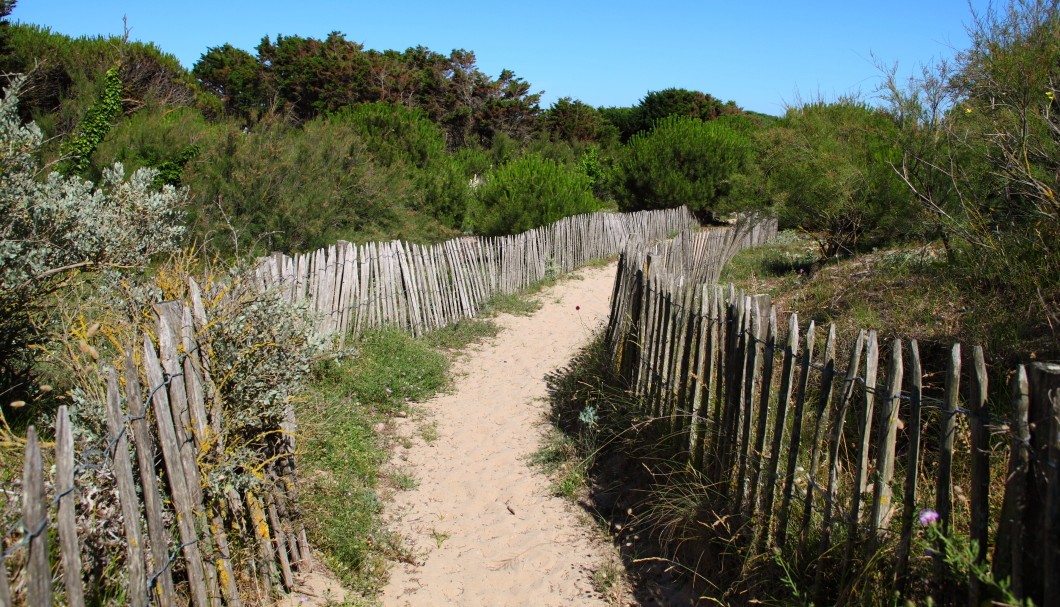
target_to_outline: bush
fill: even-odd
[[[184,174],[199,216],[191,217],[198,232],[220,250],[236,254],[251,249],[261,252],[278,251],[306,251],[331,244],[354,233],[392,225],[398,221],[397,210],[405,206],[411,194],[411,185],[406,181],[387,182],[386,175],[374,164],[356,126],[316,119],[299,128],[283,124],[263,125],[247,133],[232,125],[222,132],[219,141],[189,163]]]
[[[782,228],[798,228],[814,236],[824,257],[833,257],[842,253],[849,254],[867,246],[882,246],[914,236],[919,223],[911,197],[892,167],[900,162],[900,155],[894,143],[898,129],[890,116],[861,102],[847,100],[830,104],[818,102],[790,109],[785,117],[767,133],[761,163],[768,180],[768,188],[777,205]]]
[[[750,139],[739,131],[717,121],[705,122],[695,118],[671,116],[659,121],[651,132],[634,135],[627,147],[627,154],[621,165],[621,186],[618,192],[618,206],[625,211],[671,208],[687,205],[701,220],[712,220],[720,202],[727,196],[731,177],[742,169],[748,163],[752,149]]]
[[[357,128],[375,162],[390,169],[392,173],[408,175],[415,187],[412,203],[414,209],[425,211],[449,227],[459,227],[462,222],[469,194],[468,184],[457,163],[447,154],[443,133],[422,111],[389,103],[378,102],[352,106],[341,112],[333,122],[348,123]]]
[[[184,231],[180,221],[184,193],[168,186],[159,190],[151,187],[156,174],[153,170],[138,170],[126,181],[121,163],[105,170],[99,186],[85,180],[52,173],[42,180],[37,177],[42,170],[36,157],[42,142],[42,133],[33,123],[23,126],[17,112],[17,93],[23,80],[16,80],[0,102],[0,216],[5,217],[0,233],[0,393],[13,400],[25,391],[34,356],[31,346],[46,338],[46,329],[54,311],[49,298],[64,287],[76,271],[117,266],[125,268],[144,267],[155,254],[177,250]]]
[[[486,177],[485,181],[475,190],[465,222],[465,228],[478,234],[490,236],[518,233],[551,223],[568,216],[597,211],[602,205],[592,196],[590,178],[577,169],[564,167],[537,154],[529,154],[504,165]]]

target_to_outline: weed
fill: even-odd
[[[415,489],[419,485],[418,481],[413,474],[402,471],[395,471],[387,475],[392,484],[398,489],[404,491]]]
[[[439,434],[437,424],[433,419],[422,423],[419,430],[422,438],[428,445],[435,442],[439,439]]]
[[[451,534],[447,532],[441,531],[435,528],[431,528],[430,535],[435,542],[436,543],[436,547],[440,549],[443,545],[451,536]]]
[[[536,312],[542,307],[542,303],[538,298],[532,297],[532,293],[524,292],[513,294],[498,294],[491,298],[484,304],[483,309],[484,313],[491,315],[504,314],[509,314],[517,316],[529,316]]]
[[[592,585],[594,590],[605,597],[614,593],[621,581],[622,577],[621,563],[613,559],[609,559],[593,571],[592,578]]]
[[[461,319],[460,321],[430,332],[424,338],[424,343],[430,347],[450,351],[461,350],[474,343],[496,336],[500,329],[496,323],[490,320],[476,319]]]

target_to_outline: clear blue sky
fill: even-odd
[[[475,52],[480,69],[493,77],[506,67],[531,84],[534,92],[544,91],[542,107],[566,95],[596,106],[634,106],[647,92],[672,87],[700,90],[752,110],[779,115],[787,104],[821,95],[827,99],[857,91],[871,97],[880,79],[872,55],[887,64],[898,63],[902,74],[912,73],[916,66],[968,47],[965,27],[972,19],[967,0],[893,0],[873,3],[854,0],[721,1],[648,0],[501,2],[470,0],[455,2],[407,0],[365,1],[185,0],[177,3],[152,0],[19,0],[11,20],[49,26],[53,31],[74,36],[121,34],[123,16],[127,16],[133,39],[153,42],[190,68],[207,48],[228,43],[251,52],[263,36],[279,34],[321,38],[336,30],[369,48],[402,50],[419,44],[444,54],[457,47]],[[976,10],[984,10],[988,0],[970,0]]]

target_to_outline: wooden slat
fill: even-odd
[[[107,407],[108,436],[112,451],[112,464],[119,495],[125,537],[127,556],[127,574],[128,586],[126,599],[133,605],[142,606],[148,603],[146,583],[146,567],[144,562],[143,539],[140,523],[139,509],[132,472],[132,466],[129,454],[126,430],[120,405],[120,395],[116,370],[111,369],[108,374],[106,399]]]
[[[1031,367],[1029,380],[1030,416],[1033,427],[1032,443],[1039,459],[1036,466],[1035,494],[1044,497],[1038,504],[1042,534],[1040,567],[1036,572],[1035,578],[1041,579],[1041,595],[1027,593],[1046,607],[1055,607],[1060,604],[1060,577],[1056,573],[1060,568],[1060,364],[1050,363],[1033,363]]]
[[[892,349],[887,370],[888,386],[881,405],[878,424],[880,435],[878,439],[873,497],[870,521],[874,544],[878,543],[887,529],[894,507],[892,500],[893,490],[891,483],[893,479],[899,408],[904,370],[901,340],[895,339],[892,343]]]
[[[739,437],[737,453],[736,491],[732,501],[733,505],[740,509],[745,513],[749,513],[750,509],[746,507],[741,508],[745,503],[747,495],[748,460],[751,454],[754,397],[761,369],[759,353],[762,349],[760,341],[765,332],[760,301],[747,295],[745,305],[749,313],[750,325],[743,338],[745,357],[741,373],[742,383],[741,400],[738,404]]]
[[[747,508],[768,517],[767,513],[762,512],[759,508],[759,497],[761,477],[764,462],[768,455],[765,450],[768,434],[769,403],[771,399],[778,326],[775,306],[770,305],[769,311],[765,342],[763,352],[762,374],[759,403],[755,417],[756,427],[754,446],[749,463],[751,468]],[[759,536],[764,538],[764,534]]]
[[[28,554],[25,565],[25,590],[28,604],[34,607],[52,605],[51,574],[49,560],[48,521],[43,481],[42,458],[36,428],[32,425],[27,428],[23,477],[23,522],[27,533],[31,534],[28,544]]]
[[[977,544],[976,562],[984,563],[988,549],[990,462],[989,432],[987,426],[989,414],[987,403],[988,378],[982,346],[973,347],[973,371],[971,379],[969,405],[971,412],[969,421],[971,432],[971,489],[970,493],[971,511],[970,539]],[[977,575],[972,574],[969,579],[969,605],[978,606],[983,592],[982,583]]]
[[[213,553],[212,539],[209,535],[204,506],[204,498],[198,465],[199,442],[196,436],[196,415],[192,413],[194,400],[202,400],[201,393],[191,398],[187,388],[188,381],[197,389],[202,389],[193,374],[190,378],[185,373],[185,365],[181,361],[177,346],[179,329],[183,320],[182,307],[177,301],[154,305],[158,318],[157,325],[161,363],[170,379],[168,392],[174,431],[178,441],[178,454],[181,460],[179,468],[184,472],[188,501],[185,505],[189,514],[195,517],[195,527],[203,533],[197,541],[202,544],[200,551],[209,554]],[[206,596],[213,607],[220,607],[221,593],[215,564],[212,560],[202,559]]]
[[[58,410],[55,425],[56,447],[56,493],[61,496],[59,500],[58,529],[64,585],[67,593],[68,604],[74,607],[84,607],[83,581],[82,583],[80,549],[76,530],[73,437],[66,405],[61,405]]]
[[[906,462],[906,473],[903,502],[902,524],[897,562],[895,569],[895,588],[900,600],[905,597],[912,537],[913,521],[916,515],[917,489],[921,442],[921,413],[923,376],[917,339],[910,342],[911,365],[909,377],[911,384],[909,392],[908,439]]]
[[[146,417],[146,407],[131,349],[126,356],[124,373],[126,398],[129,408],[132,444],[136,453],[141,482],[141,489],[153,563],[150,571],[155,580],[155,587],[149,589],[160,606],[167,607],[172,606],[175,595],[175,591],[170,568],[163,568],[168,559],[169,547],[168,541],[169,535],[163,523],[162,500],[158,485],[158,479],[155,470],[155,458],[156,452]]]
[[[859,541],[862,512],[861,508],[868,484],[869,442],[871,433],[877,381],[879,355],[876,331],[870,329],[867,341],[863,397],[861,403],[861,411],[858,417],[858,447],[854,480],[851,493],[850,505],[848,513],[847,540],[841,571],[844,576],[848,574],[855,547]]]
[[[806,344],[799,356],[799,382],[795,392],[795,399],[792,417],[793,422],[784,479],[781,504],[774,541],[782,550],[786,543],[789,518],[799,454],[801,449],[801,436],[807,389],[815,347],[816,323],[811,320],[806,333]],[[797,327],[797,315],[793,312],[790,323]]]
[[[836,572],[826,565],[825,560],[829,557],[832,548],[831,531],[833,512],[837,507],[836,501],[838,496],[838,458],[846,418],[856,390],[856,383],[862,355],[867,339],[866,331],[860,330],[852,348],[843,385],[843,395],[832,424],[828,444],[829,448],[827,464],[828,484],[824,501],[823,519],[821,529],[820,541],[818,547],[818,561],[816,569],[813,595],[819,599],[822,595],[826,575],[833,576]]]
[[[0,605],[7,607],[12,605],[11,590],[7,570],[6,559],[0,558]]]
[[[954,437],[958,407],[961,363],[961,344],[954,344],[951,350],[945,382],[945,400],[940,427],[940,438],[938,470],[936,480],[936,499],[935,510],[939,515],[942,532],[948,536],[950,529],[950,515],[952,507],[952,461]],[[954,594],[947,589],[949,585],[947,568],[945,564],[946,545],[940,542],[935,545],[936,565],[936,584],[943,596]]]
[[[995,579],[1009,579],[1013,595],[1021,600],[1027,597],[1024,579],[1024,546],[1031,543],[1027,533],[1027,506],[1030,460],[1031,433],[1029,423],[1029,388],[1026,367],[1019,365],[1010,382],[1010,448],[1003,503],[993,561]]]
[[[184,470],[174,422],[166,389],[152,389],[152,404],[175,510],[180,538],[182,543],[192,602],[196,607],[205,607],[211,604],[208,596],[202,555],[199,545],[199,537],[195,525],[196,515]],[[149,386],[156,388],[165,385],[161,365],[155,352],[154,345],[149,336],[145,336],[143,346],[144,360]]]
[[[762,487],[761,511],[764,518],[764,524],[759,536],[758,552],[762,552],[772,539],[771,531],[775,493],[778,477],[778,472],[784,439],[788,404],[791,399],[794,387],[795,358],[799,349],[799,339],[798,316],[793,312],[789,318],[789,327],[788,338],[784,353],[781,375],[781,384],[776,409],[773,433],[765,477]],[[787,449],[789,460],[796,461],[798,452],[798,437],[791,437]],[[797,415],[801,415],[801,407]],[[775,319],[775,312],[771,320]],[[812,333],[808,336],[812,339]]]

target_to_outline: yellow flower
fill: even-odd
[[[1055,96],[1053,91],[1050,90],[1045,93],[1047,98],[1051,100],[1053,100]]]
[[[973,110],[969,107],[965,109],[965,110],[967,114],[971,114]]]

